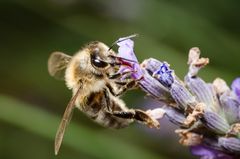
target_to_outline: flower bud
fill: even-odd
[[[142,68],[146,69],[149,73],[151,76],[153,73],[153,72],[157,71],[160,67],[162,64],[162,62],[153,58],[149,58],[149,59],[144,60],[141,65]]]
[[[226,138],[227,137],[222,137],[218,139],[219,145],[231,152],[240,154],[240,139],[232,137]]]
[[[206,109],[214,110],[215,111],[219,109],[218,103],[217,102],[217,98],[215,93],[211,85],[208,84],[204,82],[201,78],[197,77],[191,77],[187,75],[185,78],[185,82],[190,91],[194,94],[199,102],[202,102],[206,104]]]
[[[219,134],[226,134],[230,127],[230,126],[225,119],[216,113],[214,112],[206,111],[203,116],[203,121],[206,125],[208,127],[215,132]]]
[[[182,110],[186,110],[189,106],[190,107],[193,109],[193,108],[197,103],[197,102],[195,98],[182,84],[179,83],[181,82],[175,81],[172,85],[170,89],[170,92],[172,96],[175,101],[179,106],[179,108],[184,109]]]
[[[170,94],[169,91],[154,78],[144,69],[142,69],[143,75],[143,79],[140,80],[139,83],[140,88],[147,93],[155,98],[159,99],[160,100],[169,101],[173,101],[171,97],[170,98]]]
[[[169,106],[164,108],[165,112],[165,114],[169,119],[171,122],[177,125],[182,126],[184,121],[185,121],[185,115],[184,117],[183,113],[176,109]]]

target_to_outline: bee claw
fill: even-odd
[[[150,128],[155,128],[160,129],[160,123],[155,119],[150,119],[152,120],[147,123],[147,124],[149,127]]]
[[[145,124],[150,128],[155,128],[159,129],[160,127],[160,123],[155,119],[151,117],[148,113],[141,110],[135,110],[135,119],[139,121],[144,123]]]

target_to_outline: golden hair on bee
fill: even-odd
[[[100,42],[95,41],[88,44],[81,50],[74,55],[66,70],[65,76],[65,80],[68,87],[72,89],[73,88],[77,86],[78,86],[79,78],[80,80],[83,76],[87,76],[92,81],[86,81],[90,84],[94,82],[96,81],[94,80],[99,80],[99,76],[100,77],[107,73],[111,73],[109,72],[114,70],[108,66],[106,62],[112,62],[108,59],[106,58],[110,55],[117,55],[112,51],[108,51],[108,46],[101,42]],[[99,58],[99,67],[94,67],[96,66],[92,64],[94,59],[92,58],[95,58],[97,62],[98,58]]]

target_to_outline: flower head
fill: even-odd
[[[134,45],[134,43],[131,39],[121,38],[120,38],[117,43],[119,47],[118,52],[118,58],[119,56],[122,63],[122,65],[118,71],[122,73],[126,72],[130,72],[130,76],[133,79],[138,80],[139,86],[142,90],[146,92],[153,97],[158,99],[165,100],[169,97],[169,93],[166,88],[149,74],[147,70],[139,64],[133,49]],[[128,75],[122,77],[122,80],[130,77]]]

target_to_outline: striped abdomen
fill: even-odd
[[[82,111],[86,113],[87,115],[88,116],[96,122],[105,127],[114,128],[122,128],[127,126],[134,120],[128,119],[124,119],[114,116],[109,112],[116,111],[122,111],[125,107],[122,102],[118,102],[118,100],[114,100],[114,99],[112,96],[110,99],[109,94],[110,93],[106,90],[105,90],[98,92],[94,92],[88,95],[88,96],[84,98],[84,103],[82,108],[81,106]]]

